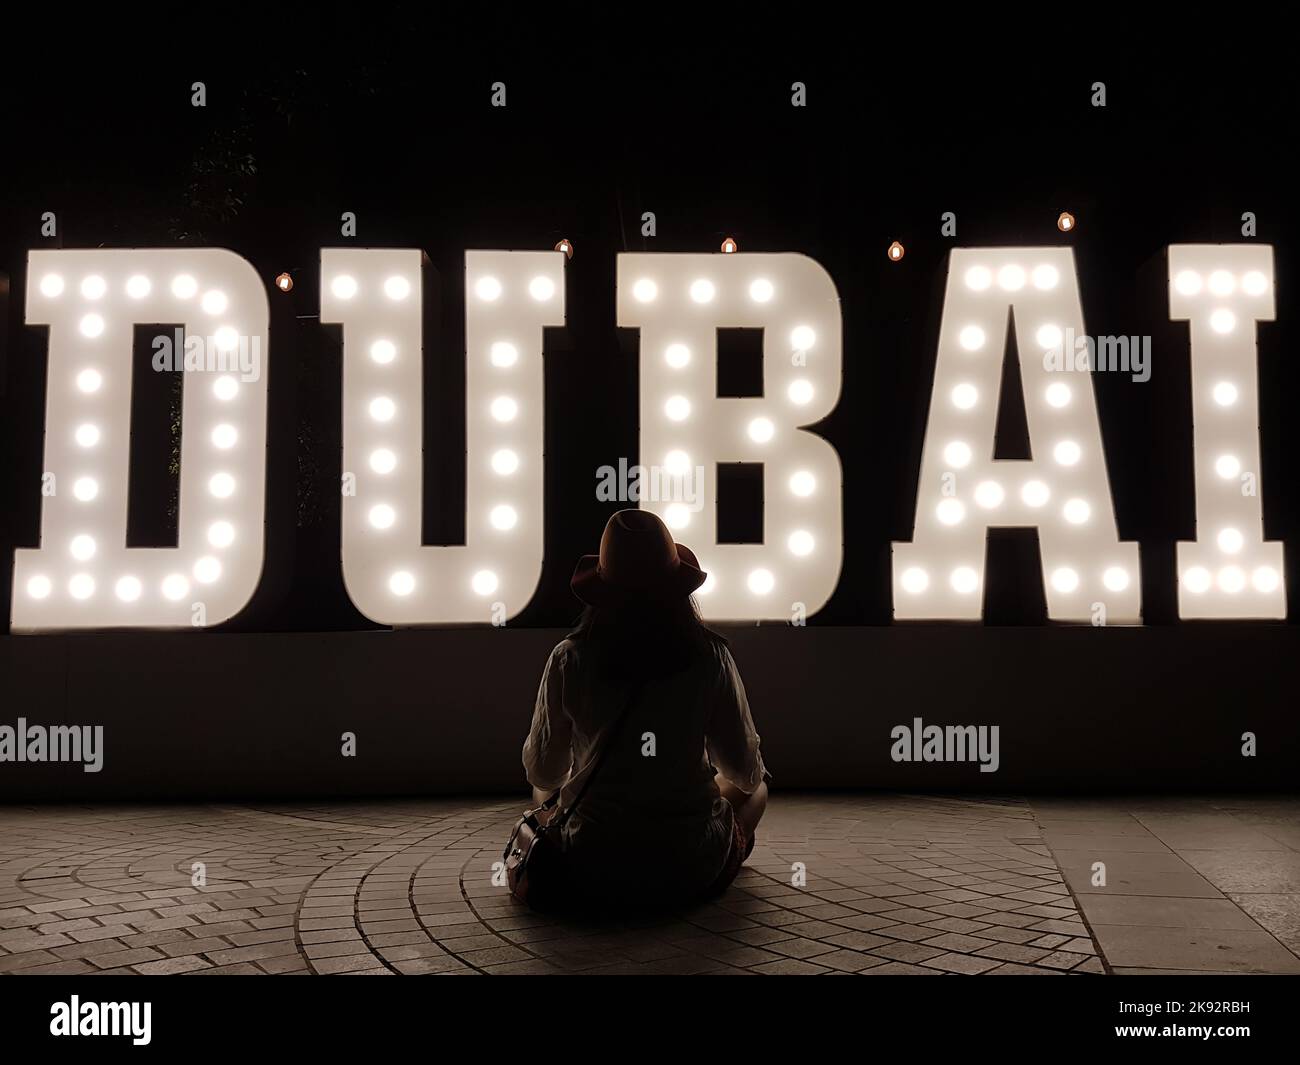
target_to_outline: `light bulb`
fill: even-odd
[[[1215,471],[1221,478],[1228,479],[1236,478],[1241,470],[1240,461],[1233,455],[1224,454],[1218,457],[1215,463]]]
[[[1066,521],[1072,524],[1083,524],[1089,519],[1091,510],[1090,505],[1083,499],[1074,498],[1067,501],[1063,509],[1063,513]]]
[[[943,453],[943,457],[946,464],[955,468],[963,468],[970,463],[972,456],[971,448],[963,441],[954,441],[945,446]]]
[[[1047,403],[1051,406],[1058,409],[1063,408],[1069,404],[1071,397],[1071,391],[1068,385],[1061,382],[1055,382],[1046,388],[1045,395]]]
[[[716,290],[712,282],[705,279],[698,279],[690,285],[690,297],[696,304],[705,304],[711,302],[714,298]]]
[[[979,586],[979,577],[975,570],[969,567],[958,567],[952,571],[950,578],[950,584],[954,591],[964,595],[973,593]]]
[[[997,507],[1004,501],[1004,489],[995,481],[983,481],[976,486],[974,497],[977,504],[983,508],[990,509]]]
[[[165,578],[162,584],[162,593],[168,600],[177,601],[183,598],[189,591],[189,582],[182,574],[171,574]]]
[[[928,574],[922,569],[917,567],[911,567],[903,572],[900,578],[900,583],[903,589],[910,594],[919,594],[925,591],[929,584]]]
[[[1025,272],[1019,265],[1009,264],[1001,268],[998,272],[997,278],[999,286],[1006,291],[1017,291],[1024,287],[1025,281]]]
[[[691,470],[691,458],[682,450],[672,450],[665,456],[664,467],[668,474],[675,477],[686,476]]]
[[[1214,386],[1212,394],[1215,401],[1218,405],[1226,407],[1235,404],[1238,398],[1238,388],[1228,381],[1220,381]]]
[[[1081,457],[1081,449],[1078,444],[1073,441],[1066,440],[1058,443],[1053,450],[1053,456],[1058,463],[1065,466],[1072,466],[1078,463]]]
[[[1226,553],[1233,554],[1240,552],[1244,544],[1244,537],[1240,531],[1230,526],[1221,530],[1217,537],[1217,543],[1220,549]]]
[[[947,498],[940,501],[936,508],[936,516],[942,524],[952,526],[960,523],[965,515],[965,508],[957,499]]]
[[[798,471],[791,475],[789,482],[789,488],[794,495],[801,497],[807,497],[812,495],[816,486],[815,476],[809,471]]]
[[[1040,481],[1034,480],[1026,483],[1022,488],[1021,495],[1022,499],[1026,505],[1035,508],[1041,507],[1047,503],[1050,497],[1050,492],[1046,484]]]
[[[789,550],[794,554],[801,557],[809,555],[815,547],[814,537],[808,532],[804,530],[797,530],[789,536],[787,543]]]
[[[691,512],[685,504],[679,503],[673,503],[667,507],[664,513],[664,522],[670,529],[679,530],[686,528],[689,524],[691,519]]]
[[[972,384],[963,383],[954,387],[950,395],[954,406],[964,410],[973,408],[978,401],[978,391]]]
[[[1067,567],[1061,567],[1052,572],[1051,582],[1054,589],[1062,593],[1069,593],[1075,591],[1079,584],[1079,576],[1074,570]]]

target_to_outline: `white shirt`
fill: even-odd
[[[588,864],[590,879],[623,888],[627,862],[635,863],[637,883],[654,894],[702,891],[717,876],[728,855],[734,834],[731,806],[717,792],[715,769],[745,792],[753,792],[766,775],[757,734],[736,664],[725,644],[712,644],[686,670],[648,679],[631,691],[611,684],[585,662],[582,640],[565,639],[552,651],[543,673],[523,760],[529,783],[542,790],[561,789],[561,808],[568,808],[591,773],[597,753],[608,746],[597,775],[565,829],[566,844],[577,862]]]

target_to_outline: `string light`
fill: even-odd
[[[738,251],[738,243],[730,236],[723,240],[720,251],[725,254],[731,254]]]
[[[1076,220],[1073,214],[1067,211],[1062,211],[1059,215],[1057,221],[1057,228],[1063,233],[1073,231],[1076,225]]]
[[[891,261],[896,262],[900,261],[905,256],[905,250],[903,245],[899,241],[894,241],[889,246],[887,255]]]

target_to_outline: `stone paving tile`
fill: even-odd
[[[1131,970],[1291,971],[1300,937],[1300,801],[1236,799],[1211,807],[1183,800],[1025,802],[1012,798],[905,795],[780,795],[774,799],[747,867],[722,899],[667,915],[595,921],[532,914],[492,882],[492,866],[520,807],[516,801],[471,799],[176,806],[10,808],[0,826],[0,972],[41,973],[412,975],[561,974],[923,975],[1106,972],[1106,962]],[[1124,893],[1086,890],[1092,861],[1106,860]],[[1102,931],[1101,950],[1075,904],[1072,885]],[[191,866],[206,865],[206,884],[191,884]],[[801,862],[807,882],[791,880]]]

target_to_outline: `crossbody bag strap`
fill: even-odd
[[[622,711],[592,763],[592,767],[578,793],[571,804],[559,814],[554,823],[557,830],[562,830],[582,800],[607,759],[609,753],[622,730],[624,723],[630,715],[631,710],[641,693],[644,684],[638,680],[634,685],[626,700]]]

